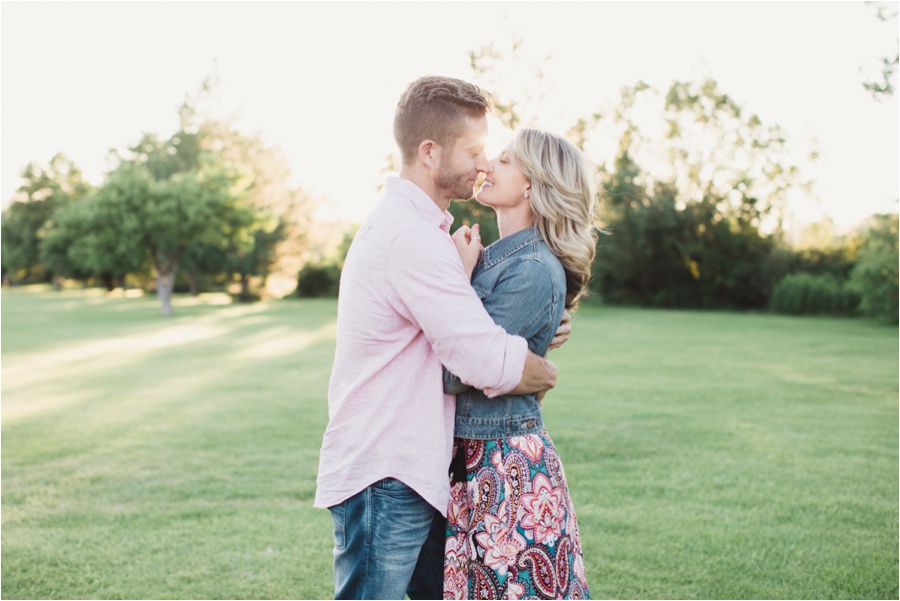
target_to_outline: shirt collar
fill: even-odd
[[[386,180],[386,192],[401,195],[411,200],[426,221],[448,233],[454,218],[448,211],[442,211],[428,195],[412,181],[389,175]]]
[[[543,240],[539,232],[533,226],[519,231],[514,234],[500,239],[484,249],[483,260],[486,267],[493,265],[524,247]]]

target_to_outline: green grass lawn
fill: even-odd
[[[104,292],[3,289],[2,304],[2,597],[9,598],[328,598],[331,594],[331,520],[327,511],[312,509],[318,451],[327,417],[326,390],[333,352],[336,303],[326,300],[289,300],[249,305],[227,305],[222,297],[176,298],[174,317],[160,316],[156,298],[109,298]],[[576,318],[571,342],[551,355],[559,370],[559,386],[544,399],[545,421],[562,457],[578,514],[590,584],[594,598],[876,598],[898,598],[898,330],[865,321],[723,313],[662,311],[585,306]]]

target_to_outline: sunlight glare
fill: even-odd
[[[514,132],[508,128],[499,120],[495,114],[491,114],[487,116],[488,124],[488,136],[485,143],[485,148],[488,160],[497,157],[500,153],[513,138]]]
[[[297,335],[293,329],[288,327],[270,328],[244,340],[241,347],[233,354],[233,358],[238,360],[259,359],[267,359],[299,353],[320,342],[331,340],[335,339],[337,327],[335,320],[317,329]]]
[[[107,370],[114,364],[125,364],[140,361],[144,355],[169,348],[197,342],[224,335],[227,331],[225,327],[197,324],[183,324],[144,334],[137,334],[88,342],[76,346],[68,345],[61,349],[20,355],[4,359],[3,374],[4,420],[9,408],[9,399],[6,395],[15,390],[28,387],[45,381],[48,373],[58,374],[62,370],[68,369],[83,370],[87,364],[94,368],[100,361]]]

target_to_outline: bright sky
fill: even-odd
[[[483,3],[383,2],[194,2],[3,2],[0,10],[0,198],[5,206],[21,182],[18,174],[31,159],[46,162],[58,151],[66,152],[95,184],[102,182],[109,148],[123,149],[147,131],[169,136],[177,128],[177,106],[216,70],[222,111],[235,116],[242,131],[260,131],[268,142],[283,148],[299,184],[328,199],[320,215],[360,221],[377,200],[386,156],[394,150],[391,128],[394,107],[406,84],[422,75],[439,74],[472,79],[467,53],[493,41],[505,49],[512,32],[524,39],[524,62],[504,73],[502,85],[544,99],[540,105],[541,126],[561,131],[578,118],[617,101],[620,88],[642,80],[663,91],[674,80],[717,79],[720,89],[768,124],[780,124],[799,147],[815,136],[822,154],[815,171],[817,201],[797,202],[798,218],[811,221],[825,211],[839,224],[854,223],[874,212],[897,211],[900,156],[897,96],[878,102],[860,84],[876,75],[881,57],[897,53],[898,21],[879,22],[873,8],[861,2],[664,3],[556,2]],[[549,56],[541,87],[523,74]]]

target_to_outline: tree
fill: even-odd
[[[894,53],[894,57],[886,56],[881,59],[879,75],[880,80],[863,82],[863,87],[877,100],[883,97],[888,97],[893,95],[895,90],[893,81],[897,72],[898,64],[900,61],[900,53]],[[896,3],[882,3],[884,2],[873,3],[867,2],[866,4],[874,5],[877,12],[876,15],[879,20],[883,22],[888,22],[897,18],[898,14]]]
[[[511,34],[508,38],[488,43],[479,50],[469,52],[469,64],[478,85],[491,99],[496,109],[496,115],[504,126],[511,132],[520,127],[532,126],[538,122],[538,114],[544,111],[543,101],[552,90],[544,80],[544,69],[550,60],[550,56],[536,57],[529,57],[524,39],[520,35]],[[506,76],[509,72],[531,74],[531,81],[520,78],[510,78]],[[510,31],[511,27],[507,24],[503,31]]]
[[[361,224],[352,224],[344,227],[336,246],[331,253],[324,252],[306,263],[298,273],[296,293],[302,297],[336,297],[338,293],[341,274],[349,249]],[[330,245],[320,245],[319,251]]]
[[[166,180],[151,183],[149,198],[142,209],[143,241],[157,274],[157,290],[161,301],[163,314],[171,314],[171,296],[174,286],[180,258],[193,245],[226,246],[233,225],[247,223],[253,219],[251,211],[240,203],[241,190],[235,186],[235,176],[211,160],[209,164],[194,172],[178,173]]]
[[[240,133],[223,122],[209,121],[201,126],[199,134],[205,145],[221,144],[222,161],[239,173],[246,192],[242,201],[255,218],[244,226],[241,236],[234,236],[228,254],[227,271],[237,277],[241,285],[241,297],[246,299],[251,297],[250,278],[258,278],[263,289],[268,275],[277,269],[284,273],[296,274],[299,258],[305,249],[315,199],[301,188],[289,185],[290,167],[280,150],[266,145],[258,134],[250,135]]]
[[[815,148],[790,143],[779,126],[765,124],[718,87],[716,80],[696,81],[675,81],[661,93],[643,81],[623,88],[618,102],[583,116],[567,115],[570,125],[562,131],[595,163],[602,186],[600,217],[609,236],[600,236],[592,286],[609,302],[632,302],[665,306],[693,306],[764,307],[773,284],[768,272],[769,258],[780,243],[788,195],[809,192],[811,184],[803,167],[816,159]],[[490,90],[501,121],[510,128],[524,125],[542,127],[548,116],[526,91],[540,88],[541,68],[535,69],[533,81],[522,84],[526,92],[524,101],[509,101],[509,84],[503,77],[524,52],[522,40],[513,40],[511,49],[501,52],[493,44],[469,55],[476,80]],[[465,221],[481,220],[460,207],[450,209]],[[619,140],[618,148],[610,147],[608,140]]]
[[[204,157],[196,171],[176,173],[167,179],[157,181],[145,166],[124,160],[109,176],[104,186],[84,202],[78,212],[64,215],[60,223],[60,237],[68,235],[74,242],[67,255],[81,269],[97,273],[112,269],[116,273],[137,269],[146,262],[152,265],[155,271],[162,314],[172,314],[171,298],[180,259],[189,247],[194,244],[223,245],[222,239],[228,235],[228,224],[250,219],[240,215],[247,210],[239,205],[241,191],[235,184],[235,176],[223,167],[214,156]]]
[[[102,278],[110,291],[117,281],[124,286],[126,274],[147,271],[147,262],[140,246],[140,231],[139,214],[124,199],[135,197],[141,198],[148,194],[147,188],[140,182],[131,182],[134,188],[126,189],[124,178],[115,177],[104,186],[81,201],[60,208],[45,228],[41,248],[41,257],[44,262],[62,276],[85,281],[94,276]]]
[[[644,82],[623,88],[619,104],[611,110],[578,121],[571,131],[590,155],[592,137],[616,135],[627,144],[627,150],[635,164],[640,165],[643,184],[650,190],[659,182],[675,188],[678,207],[683,209],[688,203],[714,200],[722,217],[734,223],[745,222],[768,233],[781,231],[788,194],[793,190],[808,191],[811,185],[797,156],[800,152],[790,144],[780,126],[763,124],[758,116],[748,113],[731,97],[719,89],[715,80],[709,79],[700,82],[674,81],[663,95]],[[804,162],[813,162],[816,157],[815,149],[807,147]],[[595,156],[595,162],[603,166],[608,159]]]
[[[4,211],[2,226],[2,269],[13,279],[44,279],[54,274],[42,261],[40,248],[43,230],[57,210],[83,197],[91,190],[91,185],[84,181],[82,171],[63,153],[57,153],[46,166],[36,162],[29,163],[21,174],[25,181],[18,189],[10,206]]]
[[[38,200],[30,202],[12,202],[2,214],[2,272],[13,282],[32,279],[37,280],[46,279],[47,274],[40,260],[39,250],[40,240],[39,232],[52,215],[56,203],[49,200]]]
[[[300,189],[289,186],[290,169],[281,152],[266,145],[258,134],[248,135],[238,131],[226,120],[214,118],[204,107],[214,103],[215,81],[208,77],[197,94],[186,99],[179,112],[181,124],[179,129],[169,140],[161,140],[155,135],[145,135],[139,143],[131,148],[132,161],[145,167],[156,180],[161,181],[198,170],[205,155],[214,155],[235,177],[235,185],[241,189],[239,203],[241,210],[229,214],[233,220],[224,223],[224,236],[216,240],[214,245],[202,242],[192,243],[181,255],[181,264],[186,272],[193,293],[197,293],[199,274],[236,276],[241,285],[241,299],[251,298],[250,278],[259,278],[264,286],[267,275],[280,264],[285,271],[296,272],[310,218],[313,198]]]
[[[94,275],[92,271],[70,257],[70,251],[88,230],[81,226],[82,207],[84,203],[79,203],[59,209],[42,229],[40,248],[41,263],[58,278],[66,278],[86,282]]]
[[[661,95],[643,81],[623,89],[620,102],[612,109],[578,121],[571,131],[581,146],[590,150],[594,136],[619,135],[619,148],[612,162],[598,161],[605,194],[605,221],[612,237],[601,237],[596,266],[599,277],[594,279],[604,298],[613,301],[669,306],[758,308],[765,305],[774,283],[768,272],[771,255],[781,242],[782,223],[789,193],[810,189],[801,165],[794,160],[796,153],[778,126],[765,126],[757,116],[745,112],[735,100],[719,90],[715,81],[675,82]]]
[[[900,281],[898,274],[898,261],[900,257],[898,253],[898,214],[887,214],[873,216],[868,231],[864,234],[859,253],[859,258],[851,274],[850,280],[861,296],[860,307],[863,313],[889,323],[897,323],[900,311],[900,300],[898,300],[898,288]]]

